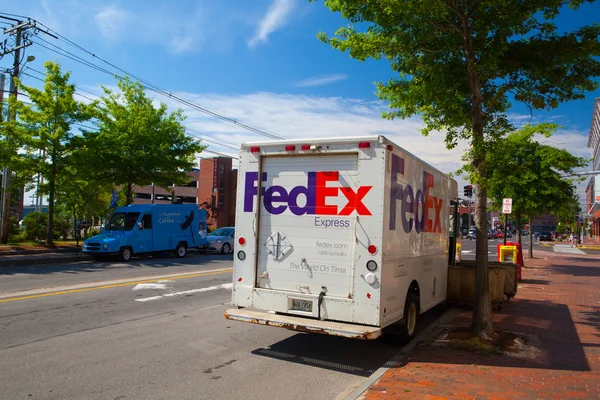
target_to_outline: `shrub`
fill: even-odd
[[[26,235],[27,240],[46,240],[47,226],[48,213],[35,211],[26,215],[23,221],[23,225]]]

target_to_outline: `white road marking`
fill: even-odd
[[[141,283],[143,284],[139,284],[132,288],[133,291],[148,289],[167,289],[167,285],[164,283]]]
[[[553,248],[554,252],[560,253],[581,254],[586,254],[585,252],[579,249],[574,247],[570,247],[570,245],[554,245]]]
[[[136,299],[134,300],[140,302],[144,302],[151,301],[171,297],[183,295],[192,294],[210,291],[221,289],[231,289],[233,285],[232,283],[228,283],[224,284],[203,288],[190,290],[179,292],[170,293],[162,295],[144,298]]]

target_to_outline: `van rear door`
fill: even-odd
[[[353,298],[354,252],[357,207],[361,208],[360,195],[356,195],[360,186],[358,171],[358,154],[328,154],[320,155],[270,156],[262,157],[261,205],[258,228],[257,287],[306,294],[317,295],[324,290],[327,296]]]

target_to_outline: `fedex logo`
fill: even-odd
[[[404,185],[397,182],[397,175],[404,175],[404,159],[396,155],[392,154],[390,204],[390,211],[389,230],[396,230],[398,201],[401,201],[400,218],[404,230],[407,234],[414,228],[417,233],[426,232],[437,233],[441,233],[442,229],[440,217],[443,204],[443,200],[432,195],[430,191],[434,186],[434,176],[427,172],[423,171],[423,181],[422,188],[415,191],[411,185]]]
[[[360,186],[356,192],[350,187],[327,186],[327,182],[339,182],[339,171],[329,171],[327,172],[308,172],[307,186],[296,186],[288,190],[282,186],[276,185],[267,188],[261,187],[261,195],[265,208],[269,213],[277,215],[285,212],[288,208],[295,215],[338,215],[342,216],[349,215],[354,211],[359,215],[372,215],[369,209],[363,204],[363,199],[373,186]],[[257,194],[258,172],[247,172],[245,177],[244,198],[244,212],[253,212],[254,198]],[[337,205],[326,204],[329,197],[338,197],[340,191],[346,197],[347,204],[339,210]],[[305,195],[306,203],[303,207],[298,204],[299,195]],[[262,182],[267,181],[267,173],[262,172]]]

